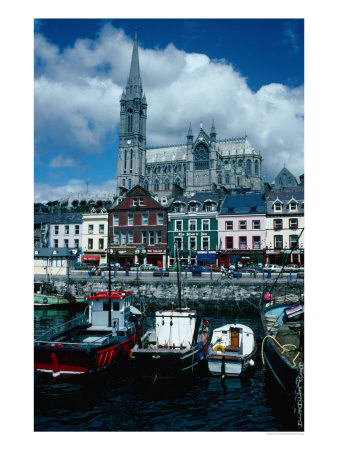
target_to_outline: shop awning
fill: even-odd
[[[197,261],[216,261],[216,254],[197,254]]]
[[[82,255],[82,261],[98,261],[100,260],[100,256],[98,255]]]

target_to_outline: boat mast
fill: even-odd
[[[107,252],[108,272],[108,305],[109,303],[108,314],[109,326],[111,326],[111,262],[110,260],[111,256],[110,239],[109,224],[109,220],[108,222],[108,227],[107,246]]]
[[[181,301],[181,273],[179,260],[178,255],[178,247],[176,243],[175,245],[175,250],[176,262],[177,278],[178,294],[179,308],[181,309],[182,306]]]

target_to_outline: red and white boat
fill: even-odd
[[[52,329],[35,339],[34,352],[34,367],[38,373],[42,372],[55,377],[61,377],[89,373],[107,368],[119,361],[124,357],[128,358],[130,350],[139,341],[143,332],[143,316],[140,310],[133,306],[135,298],[131,292],[125,291],[106,291],[87,297],[89,309],[88,318],[82,316]]]

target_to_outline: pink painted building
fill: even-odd
[[[263,194],[234,194],[226,197],[221,207],[220,213],[218,217],[218,238],[219,242],[218,259],[218,265],[224,264],[225,265],[241,263],[247,265],[252,262],[258,262],[265,263],[266,235],[266,223],[265,200]]]

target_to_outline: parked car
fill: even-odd
[[[80,263],[79,264],[75,264],[74,268],[76,269],[74,270],[89,270],[92,266],[86,264]]]
[[[156,277],[161,277],[162,273],[164,277],[169,277],[169,271],[165,270],[161,271],[161,267],[160,270],[156,271],[155,269],[153,272],[153,276]]]
[[[297,272],[299,271],[299,267],[295,264],[289,264],[284,267],[285,272]]]
[[[139,267],[140,269],[140,264],[133,264],[130,266],[130,270],[132,271],[136,271]]]
[[[273,264],[266,264],[264,268],[264,271],[268,271],[271,270],[271,272],[280,272],[282,270],[282,266],[277,265]]]
[[[108,264],[103,264],[99,266],[102,271],[108,271],[109,269],[109,268]],[[117,271],[120,267],[120,265],[111,264],[110,267],[110,268],[113,272],[116,268]]]
[[[219,272],[221,271],[221,267],[220,267],[216,265],[210,265],[205,267],[210,271],[212,270],[214,272]]]
[[[152,271],[159,271],[160,269],[160,267],[152,265],[153,264],[143,264],[140,266],[141,270]]]

